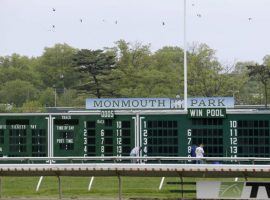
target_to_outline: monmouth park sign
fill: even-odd
[[[86,99],[86,109],[99,110],[108,109],[112,110],[119,109],[184,109],[184,100],[175,98],[93,98],[89,99]],[[234,108],[234,97],[201,97],[199,98],[188,98],[188,108]]]

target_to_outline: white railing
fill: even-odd
[[[0,163],[4,163],[10,161],[15,161],[32,163],[36,161],[44,161],[49,162],[62,161],[66,162],[81,161],[82,163],[88,161],[98,161],[102,162],[104,161],[108,162],[115,163],[122,161],[134,161],[134,160],[139,163],[144,163],[150,161],[155,161],[159,163],[165,162],[172,161],[176,163],[186,163],[190,164],[195,163],[191,161],[197,161],[199,160],[204,162],[202,163],[212,163],[216,162],[217,165],[219,161],[220,162],[226,162],[226,164],[236,164],[237,162],[240,164],[244,162],[246,164],[254,164],[258,162],[260,162],[260,164],[270,164],[270,158],[256,157],[206,157],[202,158],[188,157],[135,157],[125,156],[121,157],[111,156],[106,156],[104,157],[0,157]]]

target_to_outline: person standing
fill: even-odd
[[[191,147],[191,151],[190,156],[192,157],[196,157],[196,151],[197,145],[192,145]],[[195,164],[198,162],[196,160],[192,160],[192,163]]]
[[[196,149],[195,154],[196,152],[196,158],[203,158],[204,156],[204,148],[203,150],[204,145],[202,144],[200,144]],[[198,165],[199,164],[202,164],[204,162],[201,160],[197,160]]]
[[[132,157],[138,157],[140,153],[140,150],[143,148],[139,147],[135,147],[131,150],[130,155]],[[137,160],[136,159],[132,159],[131,162],[133,163],[137,163]]]

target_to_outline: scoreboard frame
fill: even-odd
[[[193,145],[205,144],[206,157],[270,157],[270,112],[251,109],[220,109],[220,115],[210,116],[203,114],[200,116],[191,116],[188,112],[180,110],[132,110],[80,111],[65,113],[0,113],[0,154],[4,157],[47,157],[76,156],[80,157],[97,156],[128,156],[132,148],[136,146],[144,147],[139,156],[173,156],[186,157],[191,156],[191,150]]]

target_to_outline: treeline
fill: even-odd
[[[21,111],[26,112],[42,111],[46,107],[85,107],[85,98],[126,97],[175,97],[179,95],[183,98],[183,48],[167,46],[154,52],[150,51],[150,46],[137,43],[131,44],[121,40],[116,42],[114,47],[100,50],[77,49],[65,44],[57,44],[52,47],[46,47],[42,55],[38,57],[29,57],[16,54],[9,56],[0,57],[0,108],[1,112]],[[237,104],[262,104],[267,100],[268,82],[270,75],[270,70],[261,70],[270,68],[270,56],[265,56],[263,66],[252,62],[240,62],[232,66],[223,66],[215,56],[215,51],[205,44],[200,44],[189,49],[188,54],[188,96],[235,96]]]

